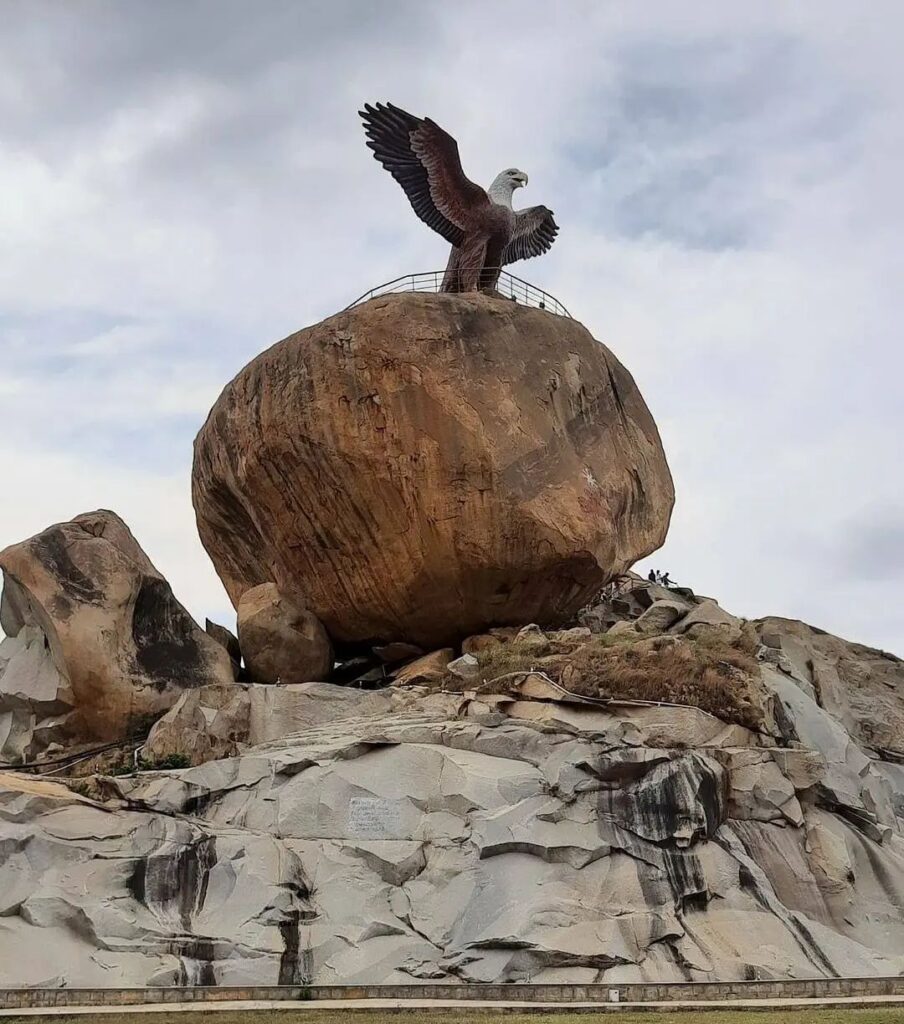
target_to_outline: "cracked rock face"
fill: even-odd
[[[410,688],[365,695],[366,705],[327,683],[271,688],[235,687],[230,705],[221,686],[191,692],[157,729],[151,743],[176,740],[209,719],[224,737],[244,736],[236,756],[173,772],[150,772],[103,781],[108,800],[94,803],[54,782],[0,775],[0,985],[242,984],[455,981],[610,981],[890,975],[904,970],[904,845],[895,816],[877,808],[869,764],[863,766],[820,716],[826,713],[788,677],[805,702],[775,686],[801,739],[785,740],[723,723],[693,708],[603,707],[552,699],[535,685],[518,697],[436,693]]]
[[[247,589],[269,581],[301,598],[337,641],[408,641],[430,651],[495,625],[562,622],[579,609],[610,579],[663,543],[675,494],[655,424],[628,371],[576,321],[483,295],[398,294],[377,298],[293,335],[259,355],[224,389],[195,442],[192,495],[201,538],[234,604]]]
[[[904,661],[892,654],[847,641],[799,621],[770,616],[755,623],[768,658],[785,675],[791,677],[849,732],[854,741],[884,760],[904,765]]]
[[[192,620],[118,515],[104,510],[80,515],[0,552],[4,581],[0,618],[7,637],[0,645],[0,761],[33,756],[51,743],[123,739],[134,721],[170,708],[186,688],[233,680],[233,672],[228,653]]]

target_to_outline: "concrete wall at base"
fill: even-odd
[[[355,986],[198,987],[74,989],[60,988],[0,989],[0,1009],[44,1007],[131,1005],[154,1003],[237,1001],[282,1001],[386,999],[393,1000],[417,999],[571,1003],[613,1001],[612,992],[618,991],[618,1002],[656,1002],[740,999],[825,998],[891,995],[904,996],[904,977],[876,978],[826,979],[696,983],[548,985],[516,984],[446,984]]]

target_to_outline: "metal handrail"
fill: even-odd
[[[562,303],[548,293],[516,276],[501,270],[494,292],[505,298],[564,317],[572,318],[569,312]],[[392,294],[405,291],[422,292],[440,292],[446,270],[438,270],[403,275],[368,290],[347,306],[343,312],[379,295]]]

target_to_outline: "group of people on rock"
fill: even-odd
[[[657,570],[651,569],[647,578],[649,582],[667,587],[672,586],[672,582],[670,579],[668,572],[663,573]]]

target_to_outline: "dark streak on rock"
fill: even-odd
[[[164,579],[144,576],[133,608],[132,633],[139,668],[153,680],[160,689],[172,684],[187,686],[195,679],[203,658],[195,633],[195,623],[174,596],[168,583]]]
[[[284,887],[291,893],[295,904],[279,924],[279,928],[284,948],[280,958],[278,985],[308,985],[312,983],[314,970],[313,952],[309,945],[302,949],[301,944],[300,928],[302,924],[313,920],[317,917],[317,913],[310,905],[312,891],[302,875],[299,864],[297,880],[286,883]]]
[[[64,593],[76,602],[99,605],[103,602],[104,594],[74,563],[67,548],[66,539],[61,529],[54,527],[35,537],[31,543],[32,550],[36,558],[50,570]]]
[[[175,854],[158,854],[137,861],[127,884],[128,889],[133,898],[158,915],[175,911],[185,932],[190,934],[193,929],[192,918],[203,909],[207,893],[210,869],[216,864],[216,838],[208,835],[195,843],[181,848]]]

